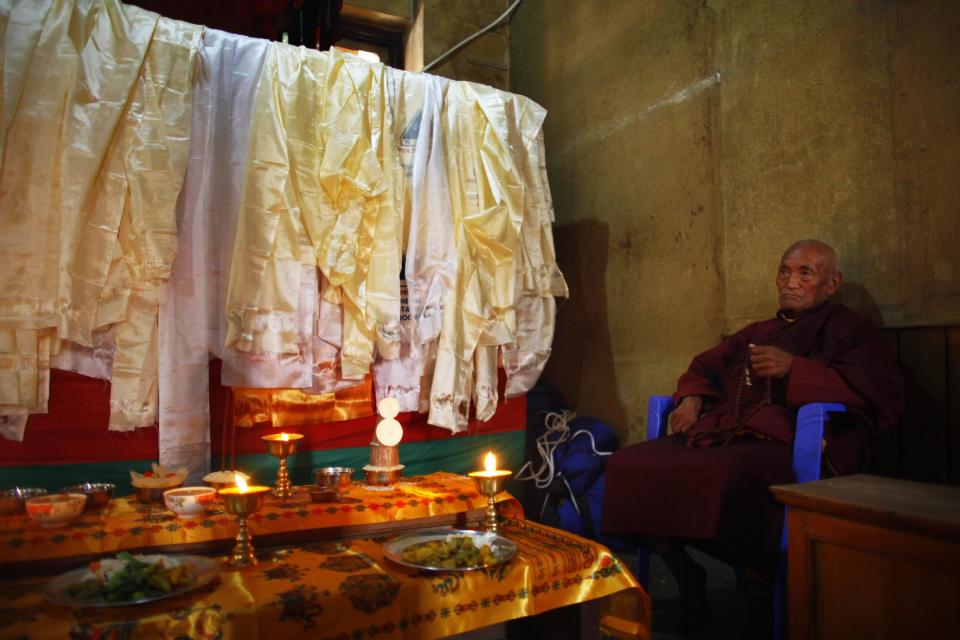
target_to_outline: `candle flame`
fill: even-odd
[[[237,488],[240,493],[245,493],[248,491],[248,487],[247,483],[242,475],[235,474],[235,480]]]
[[[496,459],[492,452],[488,452],[484,459],[484,463],[485,471],[492,472],[496,470]]]
[[[281,435],[281,439],[284,441],[289,441],[289,435],[284,432],[282,432]]]

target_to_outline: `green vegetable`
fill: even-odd
[[[134,601],[161,596],[181,587],[195,584],[196,578],[188,567],[180,565],[169,570],[162,561],[151,563],[140,562],[127,552],[120,552],[116,558],[124,563],[121,569],[111,574],[108,580],[95,576],[68,588],[67,593],[76,600],[89,603],[100,602],[116,603]]]

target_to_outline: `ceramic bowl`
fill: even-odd
[[[155,503],[162,504],[164,501],[164,493],[169,490],[182,487],[183,482],[173,485],[161,487],[134,487],[134,494],[138,501],[145,503]]]
[[[87,501],[86,495],[81,493],[58,493],[27,499],[25,504],[27,513],[31,518],[45,528],[50,528],[63,526],[80,516],[83,511]]]
[[[12,515],[25,513],[25,501],[30,498],[42,496],[48,493],[46,489],[40,488],[30,488],[14,487],[14,488],[0,492],[0,515]]]
[[[354,469],[346,467],[327,467],[314,470],[318,491],[333,491],[336,496],[341,489],[346,487],[351,483]]]
[[[164,504],[179,517],[185,519],[197,518],[205,513],[208,505],[214,500],[217,493],[216,488],[203,486],[169,489],[163,493]]]
[[[86,511],[94,510],[105,506],[110,503],[115,491],[115,485],[110,483],[83,483],[65,487],[60,490],[64,493],[81,493],[86,495],[87,499],[85,507]]]

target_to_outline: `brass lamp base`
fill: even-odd
[[[272,492],[274,496],[284,499],[291,497],[293,493],[292,483],[289,478],[286,458],[296,452],[299,440],[303,439],[303,434],[272,434],[261,438],[266,442],[269,454],[279,458],[279,466],[275,484]]]
[[[501,491],[506,480],[513,473],[505,470],[499,471],[489,472],[472,472],[468,475],[474,479],[479,493],[487,498],[487,506],[480,524],[480,530],[499,533],[499,515],[496,507],[495,496]]]
[[[284,499],[289,498],[293,493],[292,484],[289,478],[286,457],[280,457],[280,461],[275,484],[272,490],[272,494],[277,497]]]
[[[226,489],[221,492],[224,501],[225,511],[238,517],[238,532],[228,565],[232,567],[244,567],[252,565],[257,562],[247,520],[249,516],[257,512],[262,508],[265,496],[269,489],[268,487],[251,487],[248,491],[242,493],[235,489]]]
[[[238,517],[238,523],[239,529],[228,565],[234,567],[244,567],[256,564],[257,560],[255,554],[252,542],[252,536],[248,533],[247,517]]]

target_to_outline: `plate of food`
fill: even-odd
[[[142,604],[180,595],[211,583],[219,577],[220,566],[212,559],[191,555],[132,555],[127,552],[121,552],[114,558],[108,558],[90,563],[87,567],[70,571],[50,580],[45,587],[45,595],[56,603],[74,607],[109,607]]]
[[[466,571],[485,568],[507,562],[518,552],[515,543],[504,537],[492,532],[457,529],[435,529],[409,533],[390,540],[384,544],[384,552],[386,557],[393,562],[413,568],[440,571]]]

